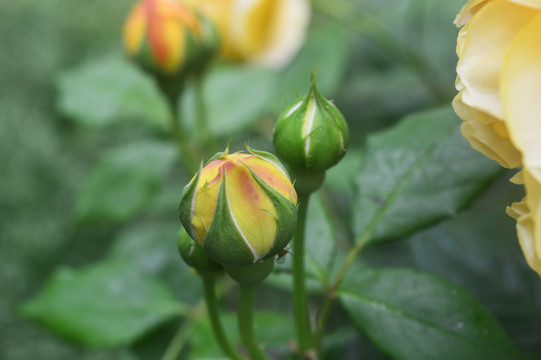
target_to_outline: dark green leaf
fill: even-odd
[[[171,263],[179,259],[177,247],[177,236],[179,228],[179,223],[159,223],[155,224],[140,224],[127,228],[117,236],[109,252],[108,256],[112,258],[125,259],[129,259],[136,269],[142,270],[150,274],[154,274],[158,273]]]
[[[492,184],[490,188],[475,201],[472,207],[455,218],[418,233],[408,242],[415,265],[446,277],[463,286],[476,296],[499,319],[511,338],[523,352],[528,359],[538,359],[541,354],[541,316],[541,299],[536,294],[541,293],[541,283],[538,275],[527,265],[519,245],[516,233],[515,221],[506,215],[504,211],[505,206],[524,196],[521,188],[507,181],[513,175],[508,172]]]
[[[160,274],[174,290],[175,298],[187,303],[194,304],[201,299],[201,278],[191,270],[180,257],[177,246],[177,238],[180,225],[179,222],[162,222],[150,224],[145,223],[132,226],[125,229],[116,237],[108,256],[117,259],[130,259],[133,268],[155,276]]]
[[[460,134],[459,127],[460,123],[450,106],[409,116],[400,123],[389,130],[368,137],[361,170],[356,179],[357,195],[353,205],[353,218],[355,226],[355,233],[359,240],[368,243],[391,240],[455,214],[462,207],[488,183],[501,170],[497,165],[472,149]]]
[[[359,169],[362,162],[361,158],[362,152],[358,149],[349,148],[344,158],[340,160],[340,162],[328,170],[325,175],[325,186],[330,188],[334,191],[344,194],[350,199],[353,195],[353,190],[356,176],[359,172]]]
[[[21,311],[25,316],[36,320],[57,333],[80,344],[92,347],[116,346],[129,344],[160,323],[181,313],[184,309],[175,300],[170,291],[159,281],[136,271],[131,264],[124,261],[105,261],[77,271],[65,268],[56,271],[39,294],[21,307]]]
[[[85,183],[77,203],[76,214],[78,221],[109,221],[116,222],[125,220],[142,210],[159,190],[168,171],[176,159],[176,149],[169,144],[145,142],[126,145],[107,152],[103,155]]]
[[[60,76],[58,84],[60,97],[59,102],[59,110],[73,120],[84,125],[96,127],[105,126],[123,119],[139,118],[154,127],[165,128],[169,117],[167,105],[150,79],[145,76],[124,58],[114,55],[87,62],[74,69],[65,72]]]
[[[520,359],[520,355],[499,325],[481,303],[462,288],[436,276],[411,270],[379,270],[365,272],[359,275],[350,276],[349,281],[339,292],[339,297],[355,323],[380,349],[395,359],[413,360],[434,359],[500,359],[505,360]]]
[[[217,136],[230,136],[241,130],[245,129],[258,120],[264,111],[264,107],[276,84],[275,72],[267,69],[253,67],[227,66],[212,68],[204,77],[203,85],[203,97],[211,132]],[[197,99],[194,84],[190,84],[187,88],[182,100],[182,119],[186,122],[193,132],[197,131],[198,114],[197,109]]]

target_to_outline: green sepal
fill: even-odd
[[[292,113],[286,116],[290,112],[292,108],[298,104],[298,100],[281,113],[278,119],[274,132],[273,140],[274,146],[279,157],[292,168],[304,169],[306,161],[304,154],[304,140],[302,137],[302,130],[304,115],[306,113],[308,105],[310,101],[310,92],[304,99],[299,107]]]
[[[202,170],[202,163],[200,169],[196,175],[189,184],[186,185],[181,195],[178,211],[180,220],[183,226],[192,239],[198,241],[195,235],[192,223],[192,211],[194,204],[194,199],[197,193],[197,189]]]
[[[220,187],[216,208],[210,227],[207,232],[203,247],[209,257],[220,264],[241,266],[252,264],[257,260],[252,251],[246,243],[238,229],[233,218],[231,209],[229,207],[227,196],[226,173],[224,170],[222,181]]]
[[[308,168],[317,171],[324,171],[333,166],[341,160],[346,153],[349,141],[349,131],[344,117],[334,104],[326,99],[317,88],[314,81],[311,91],[313,92],[315,101],[317,107],[316,112],[319,116],[316,121],[311,134],[318,132],[318,136],[311,136],[310,156],[307,160]],[[342,137],[342,144],[339,142]]]
[[[297,223],[297,207],[292,199],[288,199],[269,185],[263,180],[252,170],[246,165],[252,176],[265,192],[272,202],[276,210],[275,218],[276,224],[276,235],[272,246],[262,259],[266,259],[275,255],[285,248],[295,234]]]
[[[200,276],[205,277],[209,277],[218,275],[223,272],[223,266],[215,262],[209,258],[202,247],[189,236],[187,232],[182,229],[179,231],[178,242],[178,246],[179,252],[183,260],[191,267],[195,269]]]
[[[256,285],[260,283],[272,272],[275,262],[273,258],[270,258],[265,260],[259,261],[253,264],[243,266],[233,265],[225,265],[224,267],[229,276],[242,285]]]
[[[286,169],[282,163],[276,156],[271,153],[268,152],[255,150],[250,147],[246,144],[245,146],[249,153],[257,157],[260,157],[278,167],[286,176],[289,180],[291,180],[289,175]]]

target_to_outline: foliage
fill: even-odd
[[[365,359],[482,358],[540,358],[541,285],[521,255],[512,221],[502,211],[519,193],[494,164],[469,148],[459,134],[459,121],[448,106],[453,95],[456,31],[451,22],[464,1],[393,0],[356,2],[312,0],[314,16],[304,47],[286,68],[278,70],[228,64],[211,66],[202,86],[210,131],[222,148],[231,136],[234,152],[244,144],[271,151],[271,137],[275,119],[284,106],[308,89],[310,71],[316,71],[319,89],[343,111],[350,128],[350,149],[343,161],[328,173],[324,188],[310,200],[308,211],[306,269],[311,308],[319,309],[337,277],[351,247],[363,246],[337,291],[322,344],[323,358]],[[0,29],[6,36],[6,57],[0,57],[2,85],[0,135],[0,259],[3,294],[0,300],[0,327],[10,330],[0,337],[0,359],[156,359],[180,346],[178,359],[199,359],[223,356],[215,343],[202,301],[201,280],[183,264],[176,250],[177,208],[183,185],[193,176],[179,165],[181,159],[168,133],[171,114],[154,81],[123,58],[120,52],[120,26],[133,2],[103,0],[73,4],[57,0],[37,2],[22,0],[2,5]],[[257,302],[256,333],[272,356],[278,359],[290,357],[294,333],[291,312],[291,254],[285,254],[285,264],[276,264]],[[199,139],[197,88],[189,82],[178,105],[187,129]],[[235,334],[233,285],[225,279],[218,287],[227,333]]]

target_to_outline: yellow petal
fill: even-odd
[[[541,275],[541,253],[539,247],[539,241],[537,241],[537,247],[534,232],[536,222],[527,204],[527,200],[526,199],[521,202],[513,203],[512,206],[507,208],[507,214],[516,219],[517,223],[516,227],[520,245],[528,265],[540,275]]]
[[[512,2],[518,4],[523,5],[541,10],[541,1],[539,0],[509,0]]]
[[[130,14],[125,24],[124,29],[124,40],[127,51],[129,55],[135,55],[139,50],[144,39],[145,33],[147,26],[147,22],[145,17],[145,13],[143,7],[141,3],[135,5]]]
[[[467,23],[474,14],[484,5],[491,0],[470,0],[467,4],[463,6],[463,7],[457,15],[453,23],[458,27],[462,26]]]
[[[461,55],[457,67],[457,71],[464,87],[462,98],[463,103],[504,121],[503,105],[500,96],[500,73],[505,54],[513,39],[523,26],[537,14],[537,10],[505,1],[491,1],[483,6],[470,21]]]
[[[308,1],[304,0],[271,0],[280,4],[276,6],[274,15],[272,19],[268,21],[267,37],[265,47],[253,55],[253,60],[262,64],[274,67],[281,67],[288,63],[298,50],[304,41],[310,16],[310,9]],[[253,15],[251,20],[254,21]]]
[[[508,128],[511,139],[517,148],[522,151],[524,166],[530,169],[541,169],[541,44],[540,40],[541,28],[541,11],[538,16],[526,25],[513,41],[507,54],[501,76],[502,88],[502,96],[505,106]]]
[[[457,39],[457,43],[456,52],[459,59],[462,55],[465,42],[467,37],[467,33],[469,28],[469,23],[468,23],[461,29],[460,30]],[[462,89],[457,89],[460,90]]]
[[[222,160],[215,160],[202,169],[197,187],[194,209],[194,213],[192,219],[192,223],[197,241],[201,244],[203,244],[208,228],[209,228],[213,218],[217,204],[218,196],[223,174],[222,164],[226,161]]]
[[[162,34],[167,50],[167,56],[165,57],[162,65],[166,71],[172,72],[176,70],[181,66],[185,50],[185,30],[183,24],[177,19],[166,19],[162,26]]]
[[[478,111],[474,111],[462,102],[462,91],[453,99],[453,107],[458,116],[464,121],[460,128],[463,135],[473,148],[489,158],[497,162],[502,166],[508,168],[515,168],[521,166],[521,154],[514,146],[508,137],[503,137],[495,131],[494,124],[501,124],[505,127],[504,123]]]
[[[524,185],[524,175],[522,170],[521,170],[512,177],[511,177],[509,181],[514,184],[520,185]]]
[[[276,235],[276,210],[273,203],[264,191],[251,175],[248,169],[239,162],[228,161],[224,166],[226,172],[227,190],[227,194],[230,208],[236,224],[255,255],[255,261],[265,256],[271,248],[274,243],[274,239]]]

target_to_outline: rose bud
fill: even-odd
[[[216,31],[211,21],[191,10],[188,6],[173,0],[144,0],[135,5],[128,17],[124,27],[124,37],[125,47],[128,55],[147,71],[163,76],[172,77],[182,75],[191,70],[199,70],[212,56],[218,46],[218,40]]]
[[[348,145],[349,133],[347,124],[343,116],[333,103],[324,98],[317,88],[314,76],[312,76],[312,83],[307,95],[289,106],[279,117],[274,133],[274,146],[280,158],[289,165],[295,176],[304,174],[308,177],[318,174],[323,174],[326,170],[334,165],[345,155]]]
[[[272,257],[278,253],[288,244],[295,232],[297,217],[297,195],[287,174],[279,160],[273,155],[248,148],[249,154],[238,153],[229,154],[228,150],[217,154],[202,168],[185,188],[181,197],[179,208],[180,220],[190,236],[201,245],[208,256],[216,262],[226,265],[248,265]]]

